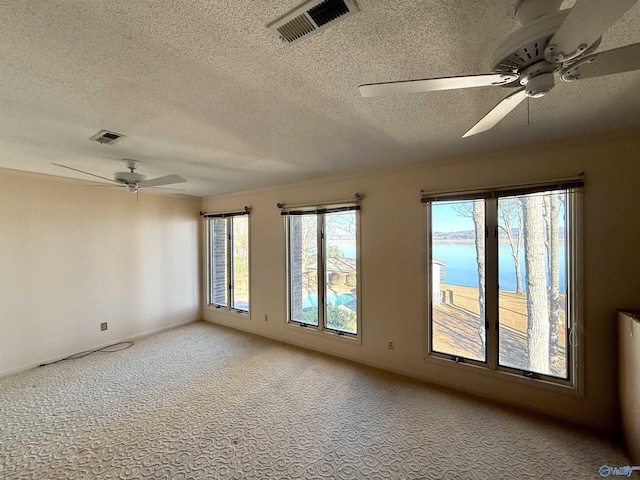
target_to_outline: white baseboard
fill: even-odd
[[[88,347],[82,350],[83,351],[96,350],[117,343],[131,341],[171,329],[199,321],[199,319],[195,320],[182,321],[155,329],[146,331],[132,336],[120,339],[116,339],[109,342]],[[59,357],[46,360],[31,364],[15,369],[4,371],[0,371],[0,378],[18,373],[35,368],[39,367],[44,364],[48,364],[62,360],[74,354],[75,353],[70,353],[70,354]]]

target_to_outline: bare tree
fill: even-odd
[[[233,241],[233,266],[234,276],[248,276],[248,262],[249,242],[248,217],[244,216],[239,217],[234,217],[232,220],[233,233],[232,231]]]
[[[543,217],[543,201],[541,195],[530,195],[522,198],[527,294],[527,305],[528,323],[527,332],[528,362],[529,370],[539,372],[549,372],[549,316],[547,300],[545,257],[545,235]]]
[[[332,235],[352,237],[355,238],[356,222],[356,217],[355,212],[343,212],[338,214],[326,214],[324,218],[325,220],[325,232]]]
[[[300,220],[301,238],[301,266],[303,277],[303,286],[308,292],[312,292],[312,285],[316,283],[311,276],[310,268],[315,262],[317,268],[318,255],[317,254],[317,245],[318,229],[317,217],[313,216],[299,216]]]
[[[547,250],[549,270],[549,288],[548,292],[550,333],[549,340],[549,361],[552,368],[559,366],[561,352],[560,351],[559,333],[562,326],[562,320],[560,316],[559,285],[559,230],[558,226],[559,206],[559,194],[549,194],[544,196],[545,217],[547,236]]]
[[[513,198],[500,200],[498,211],[498,226],[505,234],[509,243],[514,264],[516,280],[516,293],[521,294],[523,293],[521,277],[520,261],[519,263],[522,229],[522,213],[520,201]],[[518,232],[514,235],[514,229]]]
[[[311,277],[313,272],[311,266],[317,259],[317,240],[316,217],[304,215],[289,216],[290,268],[289,273],[290,277],[291,299],[291,317],[296,320],[315,324],[317,320],[317,308],[311,313],[307,312],[308,308],[303,309],[303,296],[306,290],[307,296],[317,293],[316,280]]]
[[[456,213],[464,217],[471,218],[474,224],[476,256],[478,276],[478,294],[479,316],[478,334],[482,343],[483,351],[485,351],[486,337],[485,297],[485,223],[484,200],[476,200],[468,202],[460,203],[453,206]]]

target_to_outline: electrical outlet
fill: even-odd
[[[268,321],[268,316],[266,313],[264,316],[264,321]]]
[[[394,349],[394,340],[390,339],[388,339],[387,342],[387,349],[392,350]]]
[[[104,322],[100,324],[101,331],[106,331],[108,327],[107,322]]]

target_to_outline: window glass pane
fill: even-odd
[[[498,247],[499,269],[499,359],[500,365],[563,378],[567,378],[567,319],[566,284],[567,273],[566,250],[567,221],[566,217],[567,195],[565,190],[498,199],[499,243]]]
[[[325,300],[326,304],[325,327],[331,329],[354,334],[357,333],[357,280],[356,257],[357,253],[356,232],[356,215],[354,211],[324,214],[325,232],[324,238],[325,258]]]
[[[210,231],[210,299],[211,304],[226,306],[228,305],[227,297],[228,289],[227,266],[227,221],[223,218],[214,218],[209,221]]]
[[[483,199],[478,201],[436,202],[431,204],[431,284],[432,301],[431,321],[432,349],[437,352],[482,361],[486,361],[485,311],[485,208]]]
[[[303,323],[317,326],[319,315],[318,305],[317,258],[318,224],[316,214],[310,215],[295,215],[289,217],[289,271],[290,309],[291,321]]]
[[[232,219],[232,225],[233,231],[232,235],[233,275],[232,283],[233,287],[233,308],[246,311],[249,311],[249,217],[245,215],[241,216],[234,216]]]

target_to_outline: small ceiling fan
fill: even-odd
[[[128,192],[133,193],[137,193],[140,189],[150,187],[156,187],[173,184],[187,182],[184,178],[174,174],[151,179],[147,179],[147,176],[135,172],[135,169],[139,166],[140,162],[132,159],[122,159],[126,166],[131,171],[127,172],[118,172],[114,173],[113,179],[107,178],[67,166],[55,163],[52,164],[61,167],[88,175],[102,179],[115,184],[121,187],[126,187]]]
[[[485,131],[493,127],[525,99],[542,97],[554,87],[556,73],[564,82],[569,82],[640,69],[640,43],[597,53],[593,53],[599,46],[602,34],[629,10],[638,0],[577,0],[573,8],[559,11],[563,0],[519,0],[514,13],[522,26],[503,41],[496,50],[492,60],[489,74],[366,84],[359,87],[362,97],[386,96],[395,94],[490,86],[513,87],[517,89],[506,97],[468,131],[462,137],[468,137]]]

